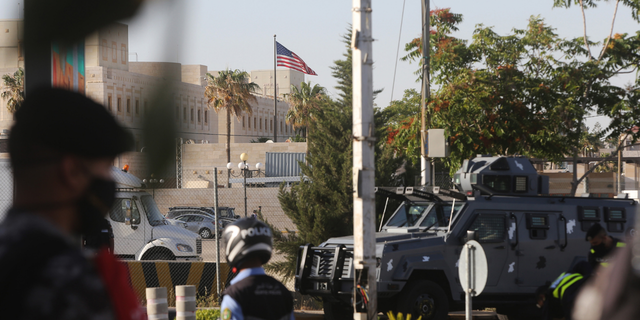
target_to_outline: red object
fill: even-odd
[[[122,171],[124,172],[128,172],[129,168],[129,165],[127,164],[123,166]]]
[[[308,67],[304,61],[297,55],[276,41],[277,61],[277,66],[286,67],[292,69],[311,75],[318,75],[312,69]]]
[[[140,305],[137,297],[129,282],[129,278],[128,271],[124,264],[117,259],[105,246],[98,253],[94,259],[95,265],[105,286],[106,287],[118,320],[146,320],[147,317]]]

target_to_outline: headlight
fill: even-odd
[[[176,246],[178,251],[183,252],[193,252],[193,248],[188,245],[184,244],[177,244]]]

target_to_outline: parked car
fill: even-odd
[[[218,228],[215,227],[215,222],[214,217],[208,214],[203,214],[188,213],[179,216],[173,219],[186,224],[186,229],[199,234],[202,238],[207,239],[215,237],[213,232],[220,233],[223,228],[222,225],[223,225],[222,221],[218,221]]]
[[[187,226],[186,222],[174,219],[166,218],[164,219],[171,225],[178,226],[180,227],[187,228]]]
[[[210,216],[215,217],[215,207],[200,207],[178,206],[175,207],[170,207],[169,212],[166,216],[166,218],[175,219],[180,216],[186,214],[202,214]],[[222,223],[222,228],[236,220],[241,217],[235,214],[235,208],[227,207],[218,207],[220,214],[218,218]]]

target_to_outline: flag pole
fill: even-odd
[[[277,83],[276,79],[277,79],[276,75],[277,59],[277,49],[276,40],[276,36],[274,33],[274,137],[273,142],[277,142],[277,94],[276,90],[277,86],[276,83]]]

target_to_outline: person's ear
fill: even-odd
[[[65,189],[74,196],[81,193],[86,187],[88,183],[88,179],[86,175],[86,169],[78,158],[73,156],[63,156],[59,164],[59,176],[61,187]]]

